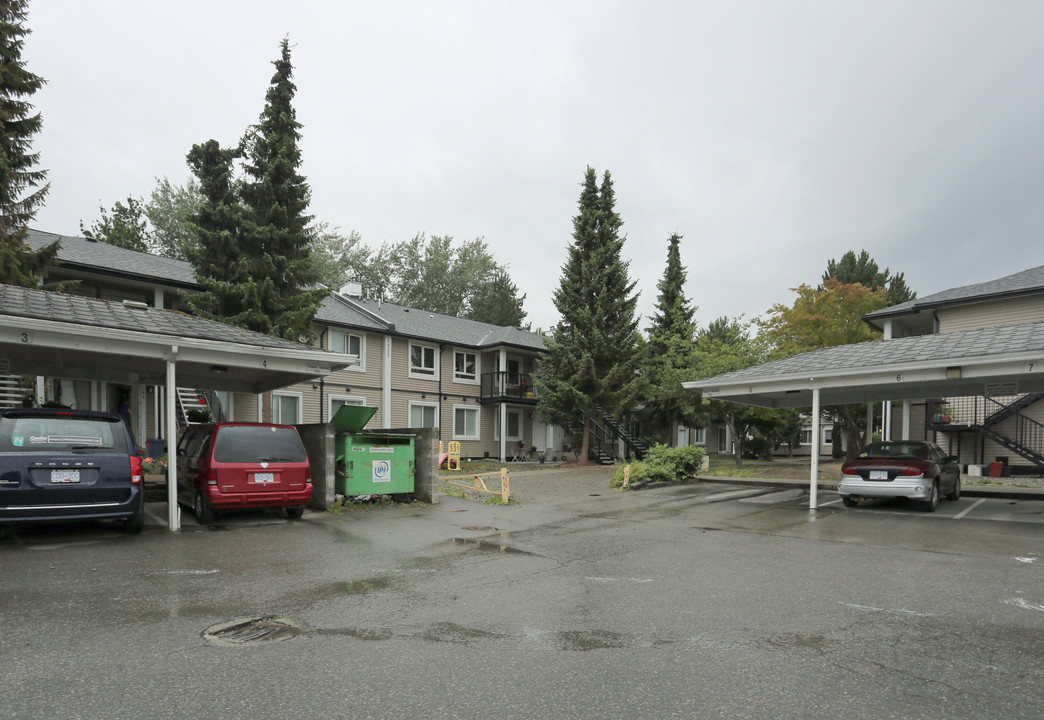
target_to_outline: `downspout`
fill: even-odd
[[[381,425],[382,429],[389,429],[392,427],[391,422],[391,373],[392,339],[389,335],[384,337],[384,356],[382,366],[382,383],[381,396],[382,400],[381,415]],[[410,423],[407,418],[407,425]]]
[[[438,379],[438,405],[437,426],[440,444],[442,440],[442,413],[443,409],[442,404],[443,399],[442,384],[442,379],[444,372],[442,357],[446,344],[440,344],[438,347],[438,353],[437,366],[439,374]]]
[[[507,413],[505,396],[506,380],[506,348],[501,347],[499,355],[499,370],[497,378],[498,390],[501,399],[499,411],[500,411],[500,427],[499,450],[501,462],[507,462],[506,449]]]

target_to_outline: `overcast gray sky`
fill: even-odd
[[[231,146],[260,114],[282,37],[292,42],[304,173],[312,189],[311,213],[345,232],[357,230],[372,247],[425,234],[485,239],[499,261],[508,264],[534,326],[549,328],[558,320],[550,295],[558,285],[585,167],[611,171],[627,238],[624,253],[641,293],[639,312],[651,316],[671,233],[681,233],[689,296],[702,326],[722,315],[754,317],[795,297],[789,288],[818,282],[828,260],[865,247],[880,265],[902,273],[919,296],[1044,264],[1039,228],[1044,227],[1044,1],[850,0],[572,2],[566,1],[243,1],[33,0],[24,60],[49,83],[34,98],[45,124],[35,144],[53,187],[34,225],[42,230],[71,235],[128,194],[148,198],[159,176],[181,185],[190,177],[184,158],[192,145],[212,138]]]

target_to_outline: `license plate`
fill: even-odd
[[[275,483],[274,473],[254,473],[254,481],[257,483],[262,484]]]
[[[51,483],[76,483],[80,482],[80,470],[51,470]]]
[[[869,480],[888,480],[888,472],[884,470],[871,470],[869,476]]]

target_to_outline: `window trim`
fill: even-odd
[[[455,404],[453,407],[453,440],[477,441],[481,440],[481,408],[475,405]],[[457,410],[462,410],[466,412],[470,412],[475,414],[475,435],[470,435],[461,431],[457,426]],[[466,427],[462,430],[466,431]]]
[[[453,355],[453,378],[456,383],[479,385],[482,371],[481,368],[481,353],[476,350],[461,348],[454,348]],[[474,355],[475,361],[475,371],[473,376],[462,375],[458,373],[456,360],[459,355],[470,355]]]
[[[408,404],[408,415],[407,419],[409,427],[414,427],[412,420],[412,412],[414,407],[427,407],[434,408],[435,424],[433,427],[438,428],[440,427],[440,420],[439,403],[416,401],[411,400]],[[420,427],[430,427],[421,425]]]
[[[345,345],[346,349],[350,350],[350,338],[354,336],[359,338],[359,354],[357,364],[347,366],[344,370],[355,372],[366,372],[366,335],[362,333],[355,333],[343,330],[331,330],[329,339],[327,341],[327,349],[333,352],[332,347],[332,343],[333,335],[336,334],[345,336]]]
[[[408,344],[407,359],[408,367],[408,376],[412,378],[430,380],[439,380],[440,376],[440,354],[438,346],[426,343],[410,341]],[[433,351],[433,365],[431,373],[415,370],[412,351],[414,347],[418,347],[424,350],[429,349]]]
[[[271,410],[274,424],[298,425],[303,423],[303,418],[304,405],[303,392],[297,391],[276,390],[272,392]],[[276,397],[289,397],[296,398],[297,402],[297,419],[293,422],[286,422],[283,418],[276,419],[276,410],[277,406]]]

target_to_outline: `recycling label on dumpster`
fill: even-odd
[[[372,463],[372,482],[376,483],[383,482],[391,482],[391,460],[374,460]]]

